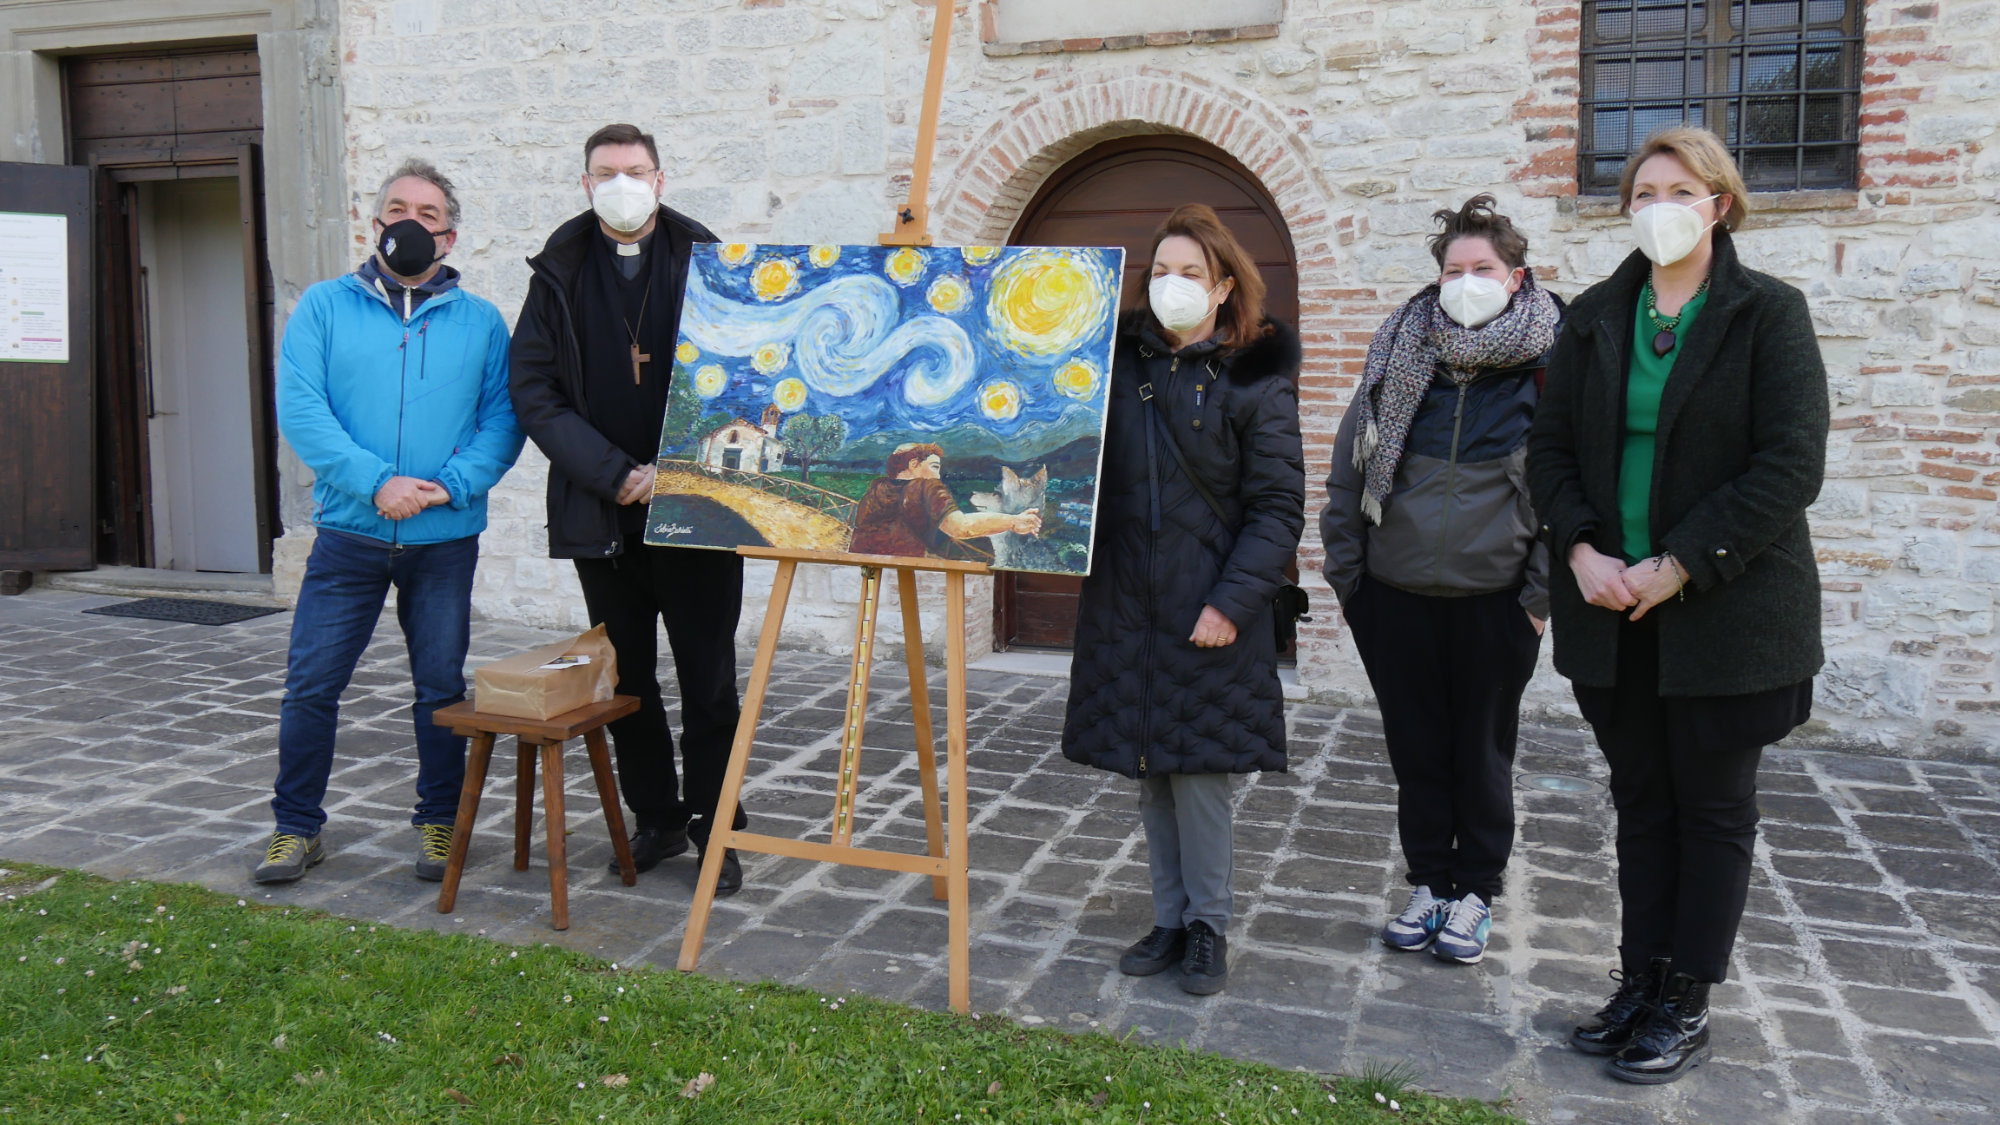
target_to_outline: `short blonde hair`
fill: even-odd
[[[1679,124],[1656,131],[1632,154],[1624,168],[1619,187],[1621,211],[1629,214],[1637,171],[1652,156],[1666,154],[1675,157],[1699,178],[1712,193],[1729,195],[1731,201],[1728,210],[1720,216],[1720,225],[1727,231],[1735,231],[1749,214],[1748,192],[1737,165],[1722,140],[1706,128]]]

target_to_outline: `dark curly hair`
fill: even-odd
[[[1428,245],[1441,270],[1452,243],[1462,238],[1473,237],[1486,239],[1500,258],[1512,268],[1524,268],[1529,243],[1509,219],[1496,211],[1497,202],[1494,195],[1483,193],[1470,199],[1459,209],[1440,209],[1431,216],[1442,228],[1428,240]]]

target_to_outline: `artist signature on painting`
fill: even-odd
[[[679,537],[693,534],[695,529],[688,525],[676,524],[664,524],[657,526],[654,530],[655,535],[666,537]]]

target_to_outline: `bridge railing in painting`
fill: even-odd
[[[854,522],[858,501],[831,491],[797,481],[747,470],[726,468],[693,461],[662,459],[659,467],[670,472],[699,473],[714,479],[755,489],[788,501],[806,506],[850,525]]]

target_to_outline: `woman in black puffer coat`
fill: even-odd
[[[1304,527],[1304,473],[1296,385],[1300,351],[1296,334],[1262,315],[1263,284],[1250,258],[1209,207],[1180,207],[1156,233],[1148,306],[1127,313],[1117,338],[1091,575],[1083,582],[1063,747],[1066,758],[1137,778],[1153,879],[1156,927],[1122,957],[1121,970],[1143,976],[1181,963],[1183,989],[1200,995],[1218,991],[1226,979],[1233,857],[1230,781],[1233,774],[1286,768],[1284,721],[1272,606]]]

